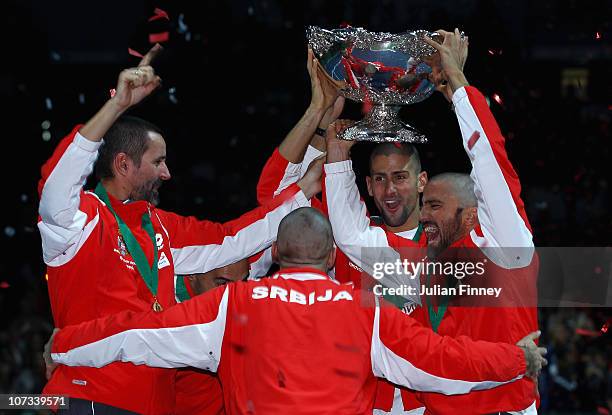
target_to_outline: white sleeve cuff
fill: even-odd
[[[467,92],[465,88],[466,87],[460,87],[454,92],[452,97],[452,101],[455,106],[463,99],[467,97]]]
[[[102,145],[103,141],[92,141],[86,138],[78,132],[77,132],[73,141],[75,145],[84,150],[92,153],[97,151],[101,145]]]
[[[296,204],[300,207],[308,207],[310,206],[310,202],[308,198],[306,198],[306,197],[302,190],[301,190],[295,194],[294,199]]]
[[[352,172],[352,159],[326,164],[324,166],[326,175],[341,173]]]

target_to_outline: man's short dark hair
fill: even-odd
[[[388,156],[392,154],[397,154],[405,156],[412,160],[412,166],[413,166],[415,175],[421,172],[421,163],[419,154],[415,146],[409,143],[399,142],[384,142],[375,146],[370,155],[369,164],[369,170],[372,175],[372,165],[375,158],[382,155],[384,156]]]
[[[99,154],[95,166],[96,179],[100,180],[114,177],[112,166],[113,161],[117,154],[124,153],[134,162],[136,166],[140,166],[144,152],[147,150],[149,143],[149,132],[154,132],[163,136],[161,129],[155,125],[147,121],[137,117],[131,116],[122,116],[115,122],[104,136],[104,141],[99,150]]]

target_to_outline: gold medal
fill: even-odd
[[[153,311],[158,312],[159,312],[163,311],[163,307],[161,305],[158,301],[156,297],[155,300],[152,306]]]

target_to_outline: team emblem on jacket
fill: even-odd
[[[117,238],[118,248],[119,252],[121,256],[126,256],[128,252],[127,249],[127,247],[123,238],[121,234],[119,234]]]

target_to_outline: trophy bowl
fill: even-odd
[[[309,46],[315,54],[325,74],[336,82],[341,81],[345,86],[339,90],[343,96],[354,101],[364,102],[364,118],[341,133],[338,138],[349,140],[383,142],[392,142],[397,141],[423,143],[427,142],[427,138],[411,126],[401,121],[398,114],[401,106],[420,102],[429,97],[435,90],[435,85],[430,81],[431,67],[424,61],[437,51],[422,40],[426,35],[433,39],[437,39],[441,35],[423,30],[395,34],[380,32],[370,32],[363,28],[355,28],[351,27],[329,30],[314,26],[309,26],[306,32]]]

